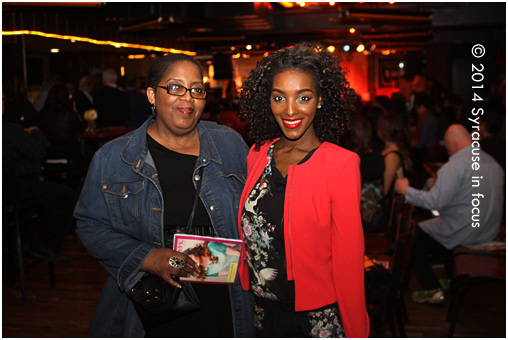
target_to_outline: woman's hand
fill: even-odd
[[[150,253],[142,265],[141,270],[160,277],[170,284],[181,289],[181,286],[171,278],[171,276],[188,277],[195,274],[196,263],[187,255],[167,248],[159,248]],[[170,265],[169,260],[173,257],[177,257],[185,261],[186,264],[184,268],[179,269]]]

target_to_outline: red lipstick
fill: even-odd
[[[302,124],[303,120],[304,119],[283,119],[282,121],[285,127],[289,129],[295,129],[299,127]]]

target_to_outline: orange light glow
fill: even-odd
[[[136,55],[128,55],[127,58],[130,59],[141,59],[145,58],[145,55],[143,54],[140,54]]]
[[[350,28],[349,31],[352,35],[353,34],[356,32],[355,28]]]
[[[279,5],[280,3],[283,7],[287,8],[291,8],[294,7],[294,3],[292,2],[279,2]]]

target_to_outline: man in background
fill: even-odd
[[[480,157],[478,170],[474,170],[472,166],[472,156],[473,148],[471,136],[464,126],[459,124],[453,124],[447,130],[444,137],[444,145],[451,158],[437,171],[437,179],[429,191],[420,190],[410,187],[407,178],[396,180],[394,190],[405,196],[406,201],[418,207],[430,210],[439,210],[439,216],[419,223],[416,229],[413,243],[412,256],[412,269],[423,290],[413,292],[413,301],[420,303],[438,303],[444,301],[443,286],[439,281],[434,273],[429,255],[439,255],[444,256],[448,277],[451,273],[450,266],[451,255],[454,248],[460,245],[481,243],[493,241],[498,234],[503,212],[503,189],[504,173],[500,165],[487,153],[479,149]],[[478,203],[478,210],[473,210]],[[472,181],[477,178],[479,182]]]
[[[102,74],[103,86],[96,91],[93,101],[98,116],[96,124],[98,128],[103,127],[122,126],[126,120],[130,118],[131,115],[128,100],[126,93],[117,87],[117,83],[118,77],[116,72],[112,69],[105,69]]]

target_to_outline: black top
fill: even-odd
[[[247,200],[246,205],[256,202],[253,210],[249,211],[244,207],[242,220],[249,259],[251,288],[256,296],[257,304],[265,306],[269,303],[277,301],[290,310],[294,310],[294,304],[295,294],[294,281],[289,281],[287,277],[284,237],[284,223],[283,219],[285,195],[287,180],[277,168],[273,155],[273,144],[269,149],[267,155],[267,165],[263,173],[258,180]],[[298,164],[306,162],[317,149],[313,149]],[[245,228],[249,228],[250,232],[245,232]]]
[[[359,155],[361,163],[360,162],[361,181],[362,183],[379,179],[379,178],[383,178],[384,175],[385,165],[383,156],[377,151],[371,151],[371,152],[364,154]]]
[[[164,201],[164,229],[170,231],[166,238],[171,241],[165,243],[166,247],[172,247],[172,237],[176,226],[187,226],[188,221],[194,201],[195,191],[193,180],[193,174],[197,156],[182,154],[175,152],[164,147],[147,134],[147,142],[148,148],[154,160],[162,190]],[[199,311],[181,316],[153,329],[146,333],[145,337],[227,337],[232,338],[234,334],[228,285],[192,283],[192,286],[202,306]],[[195,230],[206,227],[210,230],[213,230],[210,218],[201,200],[198,200],[191,234],[204,234]]]
[[[178,226],[182,229],[187,226],[194,201],[195,193],[196,192],[193,181],[193,174],[196,162],[198,157],[196,156],[178,153],[167,148],[160,144],[147,134],[147,142],[149,150],[154,160],[162,190],[164,199],[164,226],[165,230],[171,230]],[[193,223],[193,226],[211,227],[212,225],[207,212],[201,200],[198,200]],[[202,236],[215,236],[206,234]],[[165,246],[172,246],[167,244]]]

